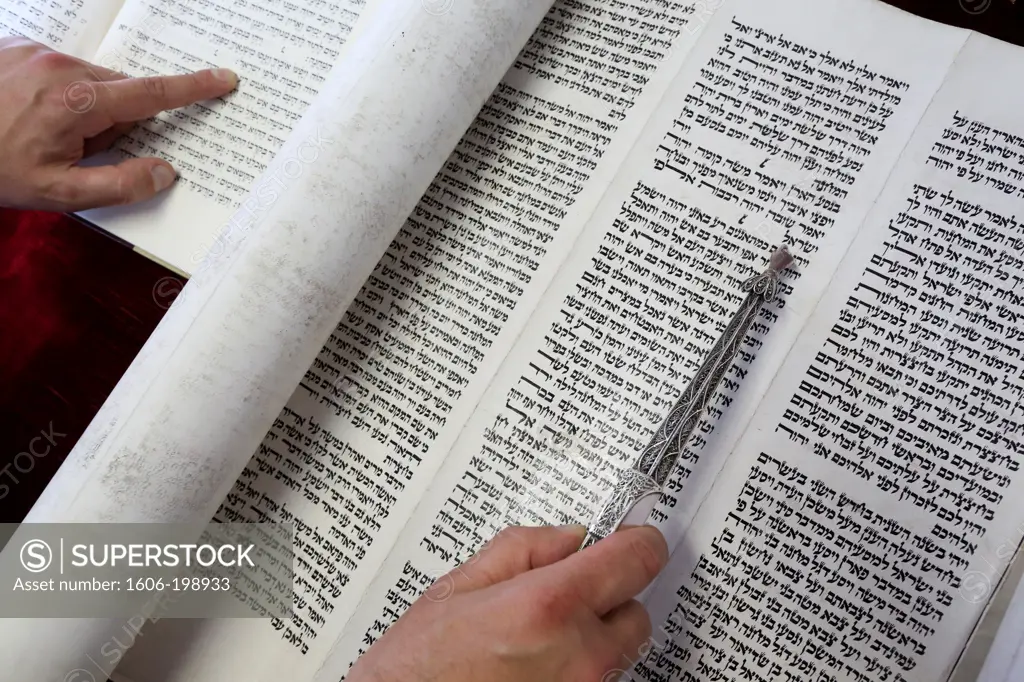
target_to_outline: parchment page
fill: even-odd
[[[1024,583],[1018,582],[1011,592],[1012,595],[988,649],[980,671],[974,679],[978,682],[1011,682],[1020,678],[1024,671]],[[959,666],[952,680],[958,682],[960,671]],[[1012,565],[1010,571],[1019,573],[1019,565]],[[964,677],[965,681],[972,678]]]
[[[665,7],[653,0],[611,7],[605,0],[556,3],[433,182],[317,358],[218,513],[219,519],[272,519],[294,522],[300,531],[296,618],[257,630],[243,623],[157,623],[126,663],[126,670],[143,660],[140,680],[180,679],[175,661],[195,659],[194,675],[261,676],[295,656],[299,667],[322,658],[319,652],[332,645],[495,372],[512,345],[685,56],[705,18],[688,2]],[[229,662],[220,653],[242,639],[273,660],[270,665],[250,651]]]
[[[207,522],[229,491],[311,362],[422,194],[549,7],[545,2],[460,2],[444,14],[426,14],[420,1],[390,0],[348,55],[347,69],[336,72],[287,146],[281,165],[300,152],[308,136],[320,135],[325,146],[295,180],[295,190],[270,208],[262,224],[242,241],[226,231],[224,252],[207,260],[183,291],[28,516],[28,522]],[[79,667],[101,680],[125,652],[109,646],[114,636],[130,631],[123,621],[31,620],[2,623],[0,656],[11,679],[60,680]]]
[[[6,0],[0,8],[0,37],[20,35],[85,60],[92,61],[96,50],[110,26],[112,21],[122,4],[123,0]],[[81,94],[76,92],[68,95],[71,106],[82,106]]]
[[[642,448],[740,301],[739,282],[763,268],[770,246],[785,238],[801,259],[796,274],[786,281],[784,302],[766,310],[712,407],[713,418],[685,456],[658,519],[672,541],[680,536],[821,293],[967,34],[921,21],[877,3],[812,2],[725,2],[699,39],[527,327],[488,390],[343,635],[341,646],[317,679],[335,681],[426,586],[506,524],[586,522],[621,468]],[[895,38],[914,29],[922,37],[912,47]]]
[[[741,679],[941,682],[946,680],[976,622],[1020,542],[1024,521],[1021,408],[1024,341],[1018,320],[1024,312],[1024,223],[1020,212],[1024,188],[1024,129],[1019,118],[1020,97],[1004,90],[1022,65],[1019,49],[974,34],[966,44],[832,282],[778,375],[755,418],[650,600],[671,639],[670,651],[648,661],[645,679]]]
[[[204,257],[221,247],[215,239],[229,219],[241,231],[263,216],[279,197],[295,190],[295,179],[306,159],[314,157],[324,143],[311,135],[302,154],[273,175],[264,172],[335,68],[348,68],[340,57],[367,0],[321,0],[301,3],[282,0],[128,0],[97,52],[96,63],[134,77],[192,72],[204,68],[230,67],[240,75],[240,86],[229,96],[160,115],[134,129],[119,145],[111,160],[128,156],[158,156],[171,162],[179,172],[179,181],[170,191],[143,205],[85,212],[84,217],[184,272],[191,274]]]

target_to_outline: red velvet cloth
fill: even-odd
[[[22,212],[0,209],[0,522],[20,522],[164,314],[182,280],[159,265],[133,252],[129,247],[72,218],[57,214]]]

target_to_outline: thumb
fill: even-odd
[[[174,183],[177,174],[170,164],[158,158],[133,158],[114,165],[87,167],[74,166],[62,172],[59,181],[54,184],[55,199],[62,205],[64,211],[76,211],[109,206],[131,204],[147,200],[167,189]]]
[[[440,577],[428,593],[428,599],[438,601],[437,595],[450,595],[455,592],[467,592],[488,587],[513,578],[520,574],[558,562],[575,552],[579,547],[587,530],[582,526],[564,526],[560,527],[510,527],[503,530],[474,556],[450,572]]]

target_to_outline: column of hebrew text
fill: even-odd
[[[677,528],[694,509],[722,463],[719,457],[706,462],[704,453],[726,447],[739,436],[737,429],[718,429],[715,422],[724,414],[750,415],[771,376],[829,277],[938,84],[964,36],[940,30],[930,53],[912,58],[859,55],[853,35],[849,45],[822,49],[811,30],[795,31],[752,3],[734,3],[729,16],[717,15],[662,103],[550,289],[547,299],[497,376],[425,499],[401,540],[363,607],[375,609],[346,632],[348,661],[373,642],[418,594],[448,567],[469,557],[484,541],[508,523],[568,523],[586,521],[617,474],[643,446],[715,340],[740,299],[739,283],[762,268],[772,245],[787,242],[799,258],[799,272],[784,282],[785,297],[764,310],[711,407],[711,417],[683,458],[655,520]],[[864,31],[874,30],[869,17],[843,18]],[[770,140],[763,129],[775,127]]]
[[[865,225],[715,490],[658,589],[664,644],[633,673],[646,680],[944,680],[1021,540],[1024,521],[1019,468],[1024,455],[1021,413],[1024,340],[1019,325],[1024,309],[1024,230],[1018,206],[1024,194],[1024,133],[1008,104],[1004,111],[977,73],[1005,60],[997,71],[1020,67],[1001,45],[974,37],[966,45]]]

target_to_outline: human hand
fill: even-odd
[[[611,682],[648,650],[652,624],[643,606],[633,598],[649,584],[668,561],[668,548],[659,530],[644,526],[619,531],[581,552],[576,552],[584,536],[584,528],[511,528],[502,532],[474,558],[438,580],[359,660],[346,677],[349,682],[481,682],[535,682],[542,679],[563,682]]]
[[[181,76],[130,79],[118,73],[70,57],[23,38],[0,39],[0,92],[5,104],[0,109],[0,206],[59,211],[74,211],[146,200],[173,184],[177,174],[168,162],[154,158],[135,158],[113,165],[85,168],[77,165],[83,158],[108,148],[137,122],[162,112],[223,95],[237,87],[237,75],[227,70],[203,71]]]

